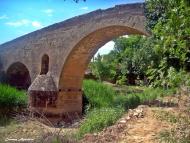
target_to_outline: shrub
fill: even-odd
[[[111,86],[105,85],[100,82],[98,82],[90,80],[85,80],[83,84],[83,88],[85,96],[86,96],[89,102],[90,109],[96,108],[109,107],[113,106],[114,95],[115,96],[116,96],[116,92],[113,90]]]
[[[120,107],[126,110],[131,109],[136,107],[140,104],[140,100],[139,96],[138,96],[134,94],[130,94],[126,96],[122,95],[117,95],[119,96],[115,97],[114,104],[115,107]]]
[[[176,91],[173,89],[169,90],[165,90],[160,88],[145,88],[143,92],[139,92],[127,94],[128,95],[117,94],[113,89],[111,86],[105,85],[99,82],[94,81],[90,80],[85,80],[83,86],[84,91],[85,95],[89,101],[89,109],[91,109],[86,112],[86,117],[84,122],[80,125],[79,131],[77,135],[80,139],[84,134],[89,133],[91,133],[100,131],[105,127],[109,126],[116,122],[122,115],[124,111],[130,108],[134,108],[143,103],[147,101],[155,100],[156,98],[166,96],[170,94],[172,94]]]
[[[88,133],[97,132],[108,126],[109,126],[116,122],[118,118],[120,118],[124,110],[124,108],[126,100],[126,96],[118,95],[114,89],[111,86],[105,85],[100,82],[89,80],[85,80],[83,84],[83,87],[84,93],[89,102],[89,110],[86,111],[86,116],[85,120],[81,125],[78,133],[77,135],[80,139],[84,134]]]
[[[126,109],[126,110],[128,109],[137,107],[139,105],[144,103],[148,101],[152,101],[160,97],[162,97],[174,94],[177,91],[174,89],[169,89],[167,90],[159,88],[146,88],[143,92],[139,93],[131,93],[125,96],[123,95],[118,95],[114,97],[114,104],[112,104],[116,107],[121,107]]]
[[[99,109],[95,109],[89,112],[86,117],[85,121],[81,124],[79,131],[79,137],[81,137],[85,134],[88,133],[97,132],[108,126],[109,126],[115,123],[119,117],[120,118],[122,115],[124,110],[120,108],[103,108]]]
[[[117,81],[116,82],[117,85],[125,85],[127,80],[126,76],[119,76]]]
[[[27,103],[27,96],[25,92],[24,91],[20,91],[13,87],[11,87],[8,85],[6,85],[0,84],[0,106],[1,110],[9,110],[15,109],[19,107],[26,107]],[[0,113],[1,112],[3,111],[0,111]]]
[[[154,76],[149,76],[149,80],[152,80],[153,81],[150,86],[155,87],[157,87],[172,88],[183,86],[190,86],[190,77],[189,73],[185,72],[187,71],[182,70],[178,71],[172,67],[168,68],[170,69],[167,69],[166,73],[161,72],[160,70],[159,72],[156,70],[151,70],[155,72],[156,73],[152,73],[153,75]],[[160,72],[160,73],[159,77],[157,74]]]

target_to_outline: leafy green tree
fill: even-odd
[[[127,38],[122,37],[115,40],[115,50],[118,51],[119,51],[119,59],[118,63],[120,66],[121,75],[123,75],[118,77],[123,80],[124,79],[123,76],[126,76],[127,78],[127,82],[130,84],[135,84],[135,79],[136,81],[137,77],[140,77],[140,79],[144,78],[146,75],[146,71],[151,63],[157,61],[157,57],[154,52],[151,46],[150,42],[147,37],[139,36],[130,36]]]
[[[115,70],[112,64],[113,63],[108,64],[110,59],[109,59],[110,57],[106,55],[107,56],[101,56],[99,53],[93,62],[91,62],[90,67],[92,69],[92,73],[101,81],[106,80],[113,80],[113,78],[115,74]]]
[[[160,19],[163,22],[165,22],[166,16],[167,18],[166,12],[168,11],[169,7],[168,8],[169,1],[167,0],[145,0],[145,13],[147,20],[147,26],[148,30],[150,30],[151,31],[155,26]]]
[[[157,55],[161,58],[158,65],[153,67],[152,68],[151,66],[147,72],[149,76],[150,81],[154,81],[154,86],[159,86],[159,85],[163,86],[167,84],[167,83],[165,79],[169,74],[172,66],[175,70],[186,69],[188,62],[190,58],[189,54],[190,52],[190,45],[189,47],[190,39],[189,37],[190,33],[190,29],[188,25],[190,24],[190,11],[188,3],[188,1],[182,0],[175,0],[177,1],[169,0],[158,0],[150,1],[152,0],[147,0],[147,8],[149,12],[147,18],[150,25],[154,23],[152,27],[150,26],[151,29],[153,34],[152,42],[154,43],[153,48]],[[152,7],[158,6],[157,5],[162,7],[162,9],[157,11],[158,14],[156,19],[155,20],[154,16],[151,17]],[[153,11],[153,15],[157,14],[154,13]]]
[[[145,0],[145,9],[147,20],[147,28],[151,31],[152,35],[151,37],[135,36],[129,36],[128,38],[120,37],[114,40],[115,44],[114,50],[109,53],[108,55],[104,55],[101,60],[97,59],[95,63],[96,76],[98,72],[101,80],[105,78],[114,79],[120,84],[130,83],[134,83],[134,80],[138,78],[142,79],[144,77],[148,76],[149,84],[155,87],[160,86],[166,87],[179,86],[182,79],[180,79],[184,73],[188,76],[186,71],[190,71],[190,8],[190,0]]]
[[[156,63],[158,60],[157,56],[153,50],[150,40],[148,40],[149,38],[141,36],[129,36],[128,38],[124,37],[118,37],[120,38],[114,40],[115,44],[114,48],[109,54],[105,55],[102,56],[98,55],[93,63],[91,63],[91,68],[93,72],[94,75],[101,80],[111,80],[115,83],[122,84],[135,84],[135,81],[137,78],[142,79],[146,76],[146,71],[149,67],[151,63]]]

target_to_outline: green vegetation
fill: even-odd
[[[81,137],[85,134],[88,133],[92,133],[100,131],[104,128],[108,126],[113,125],[122,115],[124,111],[123,109],[119,108],[114,108],[108,107],[110,108],[105,108],[95,109],[86,114],[86,118],[80,127],[78,136]]]
[[[86,110],[86,115],[85,119],[81,125],[79,129],[79,131],[77,135],[80,139],[84,134],[88,133],[97,132],[103,129],[103,128],[111,125],[117,121],[117,119],[121,117],[124,110],[125,109],[121,106],[124,105],[125,100],[121,101],[122,100],[118,100],[121,102],[116,102],[116,100],[120,98],[121,96],[116,93],[111,86],[105,85],[100,82],[98,82],[90,80],[85,80],[83,83],[83,85],[84,93],[89,102],[89,105],[87,105]],[[118,106],[116,106],[120,103],[122,104]]]
[[[111,86],[103,84],[103,83],[90,80],[85,80],[83,86],[84,91],[85,95],[89,102],[89,104],[86,108],[86,115],[85,119],[80,126],[78,136],[81,137],[85,134],[90,132],[91,133],[100,131],[104,128],[113,124],[122,116],[123,112],[129,109],[134,108],[141,104],[142,104],[147,101],[151,101],[156,99],[157,98],[169,95],[173,95],[175,93],[175,89],[166,90],[158,88],[146,88],[148,87],[141,88],[141,92],[132,92],[126,95],[120,94],[117,93]]]
[[[190,70],[190,66],[189,62],[190,56],[189,52],[190,50],[190,37],[189,39],[190,31],[189,25],[190,21],[190,12],[189,1],[185,0],[175,0],[177,1],[169,0],[146,0],[147,20],[148,20],[147,25],[150,29],[153,34],[151,38],[146,40],[149,41],[153,44],[149,46],[151,46],[155,52],[158,58],[158,62],[152,64],[147,71],[147,75],[150,81],[152,86],[178,87],[181,85],[189,85],[189,83],[184,83],[184,79],[186,78],[186,82],[190,80],[188,72]]]
[[[121,37],[114,39],[115,45],[114,49],[108,54],[103,56],[99,55],[91,62],[89,66],[93,73],[100,82],[97,82],[89,80],[85,81],[83,87],[85,95],[89,102],[85,111],[86,116],[79,129],[77,135],[80,139],[82,137],[87,133],[92,133],[100,131],[104,128],[113,124],[122,116],[123,112],[130,108],[134,108],[141,104],[149,102],[168,95],[173,95],[180,86],[190,86],[190,25],[190,4],[189,0],[145,0],[145,9],[147,21],[147,28],[153,34],[149,37],[132,35],[127,38],[125,37]],[[157,112],[156,114],[157,118],[171,123],[176,124],[176,128],[162,132],[160,135],[161,140],[165,142],[181,142],[188,143],[190,139],[190,122],[188,118],[176,116],[168,112]],[[23,91],[19,91],[7,85],[0,85],[0,114],[2,111],[6,112],[21,107],[25,107],[27,104],[27,96]],[[120,86],[112,87],[101,83],[101,81],[107,80]],[[132,87],[126,87],[126,85],[139,85],[142,87],[137,91]],[[4,117],[0,119],[0,125],[5,122],[10,122]],[[122,86],[122,92],[120,89]]]
[[[28,106],[27,105],[27,96],[25,92],[24,91],[20,91],[13,87],[11,87],[7,85],[0,84],[0,113],[5,113],[5,114],[9,112],[9,111],[13,111],[14,109],[14,111],[20,108]]]
[[[182,85],[189,86],[190,77],[189,73],[190,69],[190,26],[190,6],[188,0],[145,0],[145,11],[147,19],[147,26],[148,30],[153,34],[149,37],[138,36],[134,35],[127,37],[120,37],[114,40],[115,46],[113,50],[109,54],[96,57],[91,63],[90,66],[93,74],[100,80],[107,80],[120,85],[148,85],[154,87],[160,87],[169,88],[178,87]]]
[[[0,84],[0,126],[5,126],[9,124],[13,121],[9,116],[9,113],[12,111],[18,111],[23,108],[26,108],[27,104],[27,96],[25,92],[24,91],[20,91],[13,87],[11,87],[7,85]]]
[[[83,85],[83,87],[84,93],[87,98],[89,102],[89,104],[87,108],[88,109],[101,108],[108,107],[112,107],[113,105],[114,97],[118,95],[116,93],[111,86],[109,86],[105,85],[100,82],[98,82],[91,80],[84,80]]]

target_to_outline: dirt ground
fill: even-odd
[[[128,122],[128,126],[125,128],[124,133],[128,133],[127,134],[122,136],[121,139],[120,143],[127,143],[125,142],[134,143],[154,143],[158,142],[157,137],[157,136],[161,130],[171,128],[171,125],[167,122],[161,121],[156,118],[153,111],[156,110],[161,110],[158,108],[147,108],[145,112],[145,114],[143,118],[140,118],[136,120],[132,120]]]
[[[155,143],[159,142],[158,137],[159,132],[162,130],[171,128],[172,126],[171,124],[165,121],[162,121],[156,118],[155,114],[155,110],[165,110],[165,108],[160,109],[159,107],[158,107],[139,106],[139,107],[131,111],[133,115],[131,117],[130,113],[131,114],[130,112],[125,114],[116,124],[103,130],[103,131],[98,134],[90,134],[86,135],[82,141],[84,143],[109,143],[107,142],[114,143]],[[142,113],[140,117],[134,110],[141,110],[141,108],[143,113]],[[170,110],[175,110],[172,108],[170,108]]]
[[[171,143],[169,142],[176,143],[190,143],[190,96],[180,96],[180,99],[175,96],[172,97],[165,97],[163,101],[170,104],[159,104],[165,106],[159,107],[157,102],[152,102],[157,104],[156,106],[152,105],[152,107],[145,105],[141,105],[125,114],[116,124],[103,130],[103,131],[97,134],[88,134],[83,138],[82,143],[160,143],[158,142],[165,143]],[[164,138],[161,138],[161,133],[165,133],[166,133]],[[170,135],[175,137],[169,137]],[[171,104],[168,102],[172,102]],[[173,107],[169,106],[172,105]]]
[[[50,140],[49,138],[57,135],[63,135],[67,134],[69,137],[69,134],[75,132],[77,129],[73,127],[74,128],[56,128],[48,126],[40,122],[35,119],[27,119],[27,120],[22,122],[18,121],[19,122],[13,122],[9,125],[5,127],[0,127],[0,143],[9,142],[7,143],[20,142],[18,143],[23,142],[22,139],[30,140],[31,141],[26,141],[24,142],[31,143],[49,143],[45,140]]]

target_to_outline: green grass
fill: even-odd
[[[124,95],[134,93],[132,94],[137,93],[141,93],[147,88],[149,87],[141,86],[134,86],[120,85],[114,85],[113,87],[115,91],[116,89],[117,93],[124,94]]]
[[[77,134],[77,138],[82,138],[84,134],[88,133],[92,133],[100,131],[104,128],[113,124],[121,117],[124,111],[124,107],[125,97],[123,96],[118,95],[114,89],[110,86],[103,84],[100,82],[98,82],[90,80],[85,80],[83,85],[83,89],[86,97],[89,101],[88,110],[86,110],[86,116],[84,121],[81,125]]]
[[[114,97],[118,95],[116,93],[111,86],[105,85],[100,82],[98,82],[91,80],[85,80],[83,83],[83,87],[84,93],[89,102],[89,108],[92,109],[94,108],[111,107],[113,106]]]
[[[21,107],[26,107],[27,103],[27,96],[25,92],[24,91],[20,91],[13,87],[11,87],[8,85],[6,85],[0,84],[0,113],[5,112],[7,110],[11,110],[15,109],[14,110]]]
[[[114,104],[112,105],[117,106],[123,107],[127,110],[128,109],[137,107],[140,104],[142,104],[146,102],[152,101],[158,98],[161,98],[165,96],[173,95],[176,91],[176,89],[170,89],[166,90],[159,88],[144,88],[144,91],[142,92],[136,92],[128,94],[124,96],[125,95],[118,95],[114,97]]]
[[[156,89],[152,88],[143,87],[139,89],[140,88],[126,87],[132,91],[136,90],[135,89],[135,88],[139,90],[136,92],[131,92],[127,95],[121,94],[114,90],[114,88],[108,85],[103,84],[103,83],[90,80],[85,80],[83,84],[83,88],[85,95],[89,102],[89,104],[87,107],[85,120],[81,125],[79,129],[78,135],[80,139],[84,134],[89,133],[91,133],[100,131],[104,128],[113,124],[121,117],[125,110],[126,110],[137,107],[138,105],[142,104],[147,101],[151,101],[154,100],[159,97],[163,97],[168,95],[172,95],[176,91],[174,89],[168,90],[161,89],[157,88]]]
[[[143,103],[147,101],[151,101],[157,99],[157,98],[161,98],[166,96],[173,95],[176,91],[176,89],[167,89],[167,90],[160,88],[147,88],[141,93],[137,93],[129,95],[131,96],[135,95],[139,97],[141,103]]]
[[[79,129],[79,137],[81,137],[85,134],[88,133],[92,133],[100,131],[104,128],[113,124],[121,117],[124,111],[123,109],[117,108],[102,108],[100,109],[95,109],[91,111],[87,114],[86,118],[82,124]]]

